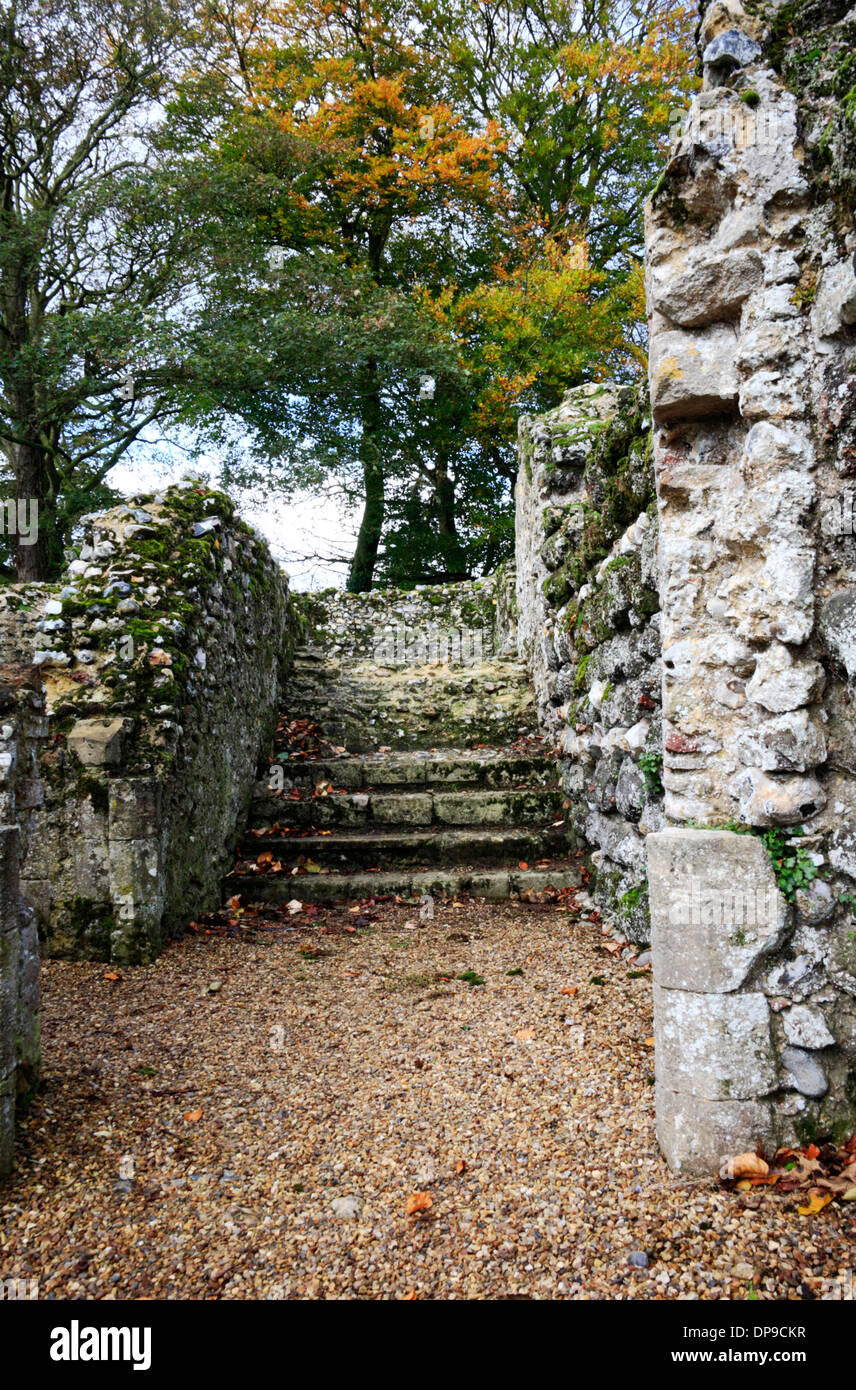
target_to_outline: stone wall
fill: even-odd
[[[561,758],[571,824],[581,845],[590,849],[594,896],[632,941],[646,942],[649,935],[644,836],[661,826],[659,621],[656,568],[656,518],[650,450],[650,422],[646,390],[605,384],[572,389],[558,408],[538,418],[521,417],[519,432],[519,467],[516,491],[516,552],[518,643],[533,677],[540,724],[555,741]]]
[[[462,583],[352,594],[337,590],[295,596],[306,623],[305,645],[300,649],[288,691],[287,711],[292,718],[307,718],[321,726],[328,740],[352,751],[366,751],[383,746],[397,749],[510,743],[535,731],[531,690],[516,659],[513,573],[509,568],[487,578]]]
[[[85,537],[60,584],[7,591],[7,609],[26,598],[26,619],[0,625],[0,642],[35,645],[30,657],[44,680],[50,727],[40,762],[45,801],[35,812],[21,888],[36,910],[46,950],[49,954],[134,962],[152,958],[170,933],[215,904],[245,817],[260,756],[266,751],[279,708],[281,684],[300,624],[283,577],[262,540],[238,519],[227,496],[193,485],[132,499],[129,504],[85,519]]]
[[[20,895],[20,874],[31,822],[41,797],[37,749],[46,732],[43,697],[38,672],[18,665],[0,668],[0,1179],[11,1170],[15,1106],[31,1093],[38,1079],[40,1063],[39,970],[37,929],[33,912]]]
[[[705,1166],[719,1150],[852,1130],[856,1116],[856,760],[851,679],[856,670],[856,543],[851,522],[856,452],[856,288],[852,218],[825,155],[847,133],[829,88],[854,36],[842,3],[743,8],[739,0],[714,0],[703,11],[699,37],[705,78],[647,209],[647,273],[662,622],[665,814],[672,825],[707,827],[650,839],[658,1040],[658,1113],[662,1147],[675,1167]],[[782,894],[782,920],[763,934],[726,897],[731,872],[763,894],[772,871]],[[689,928],[675,904],[694,877],[704,888],[707,920]],[[707,963],[682,975],[672,965],[680,957]],[[781,77],[799,70],[804,75],[794,92]],[[738,1067],[733,1044],[739,1037],[744,1065]],[[711,939],[699,957],[701,925]],[[754,832],[751,844],[728,829]]]

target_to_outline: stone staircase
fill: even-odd
[[[464,665],[442,660],[414,665],[385,665],[366,650],[327,652],[311,642],[297,653],[271,759],[257,785],[235,867],[225,883],[228,896],[239,892],[247,902],[336,902],[392,894],[404,897],[468,895],[493,898],[579,886],[580,874],[573,864],[555,756],[538,735],[534,699],[525,668],[506,653]]]

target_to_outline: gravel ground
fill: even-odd
[[[310,924],[187,936],[147,969],[49,962],[44,970],[45,1085],[20,1127],[19,1170],[0,1196],[0,1277],[39,1278],[41,1298],[502,1298],[715,1299],[831,1297],[851,1266],[854,1218],[838,1203],[812,1218],[799,1217],[796,1197],[724,1192],[712,1182],[680,1182],[669,1174],[654,1144],[651,977],[609,950],[600,926],[565,906],[469,903],[438,903],[434,921],[420,925],[406,905],[320,912]]]

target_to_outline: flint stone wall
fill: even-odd
[[[636,943],[649,940],[645,836],[663,825],[660,779],[660,646],[656,559],[657,529],[650,450],[650,418],[646,392],[609,383],[572,389],[558,408],[540,417],[521,417],[519,428],[519,464],[516,491],[516,589],[519,650],[532,675],[540,725],[557,744],[570,822],[579,843],[590,850],[593,895]]]
[[[169,934],[219,901],[221,883],[246,815],[257,766],[275,727],[282,683],[301,621],[290,603],[287,583],[262,540],[239,520],[228,497],[200,486],[178,487],[84,519],[85,535],[59,586],[25,586],[28,608],[25,623],[0,625],[0,638],[27,647],[44,683],[49,724],[40,760],[44,803],[35,810],[21,883],[24,895],[34,905],[47,954],[138,963],[156,956]],[[19,598],[13,585],[6,605]]]
[[[354,594],[333,590],[294,596],[305,621],[305,643],[298,651],[285,708],[290,717],[307,719],[321,726],[328,740],[352,751],[369,751],[380,746],[399,748],[509,743],[537,732],[531,689],[516,659],[514,577],[512,566],[486,578],[461,583]]]
[[[11,1171],[15,1107],[30,1094],[38,1081],[40,1066],[39,953],[35,914],[22,898],[20,888],[21,863],[26,851],[28,831],[41,794],[38,772],[38,747],[47,732],[41,683],[35,670],[14,666],[0,668],[0,1180]]]
[[[856,543],[849,523],[856,459],[856,249],[844,167],[830,170],[825,151],[849,138],[834,96],[836,77],[852,60],[853,21],[837,3],[743,8],[739,0],[716,0],[704,8],[699,33],[704,80],[646,211],[650,381],[659,518],[659,588],[662,611],[664,808],[669,824],[795,829],[819,876],[785,905],[783,925],[746,973],[742,926],[728,911],[713,941],[675,920],[675,897],[703,867],[719,892],[734,874],[764,890],[771,872],[763,844],[708,829],[668,831],[649,839],[656,998],[658,1117],[662,1147],[674,1167],[703,1170],[722,1152],[852,1130],[856,1119],[856,957],[853,936],[856,883],[856,740],[851,677],[856,669]],[[680,956],[706,963],[689,982],[663,975]]]

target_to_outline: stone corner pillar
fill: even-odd
[[[759,983],[759,964],[781,941],[786,925],[786,905],[778,891],[768,856],[758,837],[719,830],[667,829],[647,836],[655,1013],[655,1066],[657,1137],[670,1168],[699,1176],[715,1171],[722,1156],[754,1149],[760,1141],[767,1149],[776,1147],[776,1118],[772,1099],[780,1086],[768,1001]]]

